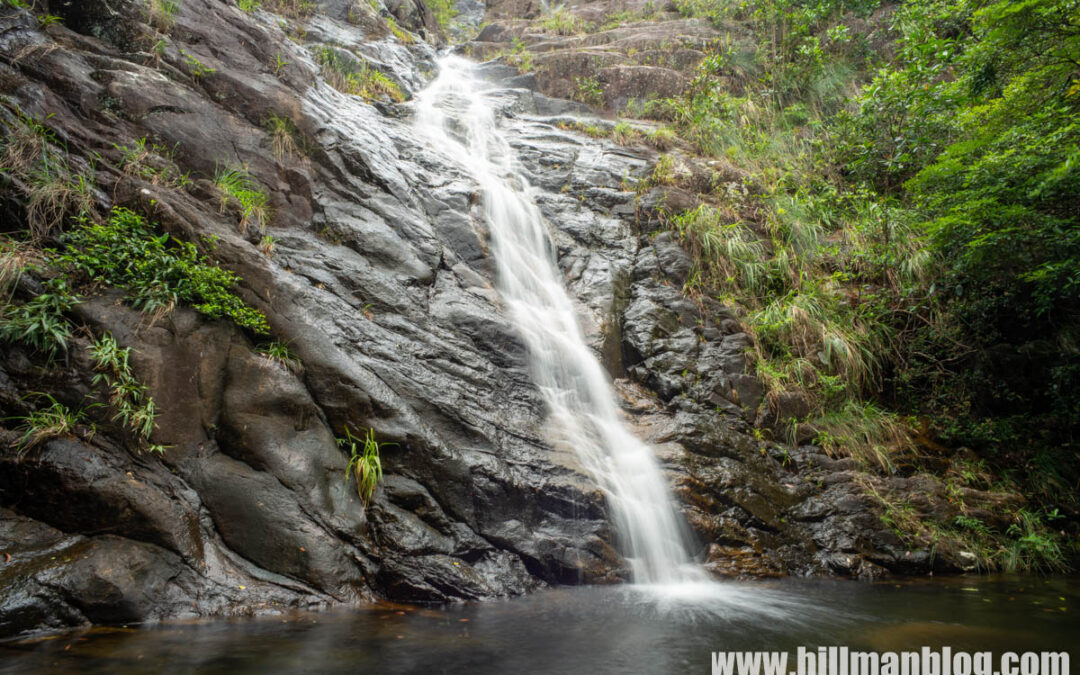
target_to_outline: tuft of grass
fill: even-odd
[[[331,86],[344,93],[358,95],[368,100],[389,100],[400,103],[406,99],[399,86],[367,62],[343,55],[336,48],[325,46],[316,51],[316,60],[320,64],[323,75]]]
[[[400,27],[394,17],[390,16],[385,19],[388,30],[401,42],[406,45],[414,44],[416,39],[413,34]]]
[[[864,469],[880,468],[892,473],[895,456],[910,452],[914,445],[909,423],[898,416],[872,403],[849,399],[839,409],[829,409],[814,417],[810,423],[817,431],[813,442],[834,456],[850,456]]]
[[[265,126],[271,138],[271,149],[276,159],[280,161],[291,156],[297,156],[302,154],[302,142],[299,130],[290,118],[271,114],[266,120]]]
[[[25,197],[26,219],[31,238],[36,241],[47,239],[62,228],[64,221],[68,216],[94,212],[94,169],[92,165],[87,172],[79,172],[72,168],[63,146],[43,121],[17,110],[13,119],[3,119],[4,136],[2,143],[0,175],[7,175],[17,180],[16,185]]]
[[[270,363],[278,363],[292,370],[300,366],[300,359],[290,348],[287,343],[279,341],[272,341],[261,344],[257,347],[257,351]]]
[[[120,153],[119,168],[127,175],[145,180],[155,185],[183,188],[191,183],[189,176],[180,172],[173,159],[175,150],[149,141],[146,137],[142,137],[131,146],[114,144],[114,148]]]
[[[562,129],[582,133],[593,138],[605,138],[610,136],[610,130],[598,124],[593,124],[582,121],[573,121],[569,122],[560,122],[555,125]]]
[[[220,209],[223,214],[230,205],[237,207],[240,213],[239,229],[244,233],[250,225],[254,224],[261,230],[265,228],[270,216],[267,194],[263,191],[244,167],[219,166],[215,173],[214,182],[220,194]]]
[[[540,18],[533,24],[541,31],[558,35],[576,35],[596,30],[594,25],[574,15],[563,5],[559,5],[545,9]]]
[[[46,399],[50,405],[39,409],[31,411],[26,417],[20,418],[22,423],[19,428],[24,433],[15,444],[20,454],[45,441],[55,438],[75,436],[77,432],[77,427],[84,422],[83,410],[73,411],[58,401],[51,395],[44,393],[35,393],[33,397]]]
[[[260,0],[235,0],[238,8],[247,13],[251,13],[260,8],[262,4]]]
[[[678,136],[673,130],[668,127],[664,126],[648,132],[646,135],[647,142],[653,147],[662,152],[666,152],[675,146],[678,140]]]
[[[638,129],[632,126],[624,120],[619,120],[614,126],[611,132],[611,138],[617,143],[624,145],[636,142],[643,137],[643,133]]]
[[[350,456],[345,472],[346,485],[352,477],[355,481],[358,495],[365,506],[369,504],[382,477],[382,468],[380,454],[380,445],[375,438],[375,433],[373,429],[369,429],[367,435],[361,438],[353,436],[346,426],[346,437],[338,439],[338,445],[349,450]]]
[[[24,174],[42,160],[50,150],[50,146],[59,145],[56,136],[44,121],[17,110],[13,120],[0,120],[4,131],[2,146],[3,150],[0,154],[0,165],[6,171],[18,174]]]
[[[669,154],[664,154],[659,157],[655,165],[648,181],[649,185],[672,185],[675,181],[675,158]]]
[[[179,10],[179,3],[175,0],[147,0],[146,6],[148,23],[159,31],[168,32],[174,23]]]
[[[10,297],[10,293],[16,288],[25,271],[33,267],[43,259],[43,254],[33,243],[0,237],[0,307],[5,306]]]
[[[287,60],[286,61],[279,50],[275,55],[274,63],[272,65],[273,70],[276,77],[281,78],[284,73],[286,68],[290,64]]]
[[[271,235],[264,235],[260,241],[259,247],[260,251],[265,257],[270,258],[274,255],[276,248],[276,244],[277,240]]]
[[[61,229],[67,216],[92,212],[94,207],[94,188],[92,174],[75,173],[62,158],[51,161],[43,161],[30,171],[25,180],[27,195],[26,216],[31,235],[36,240],[48,238]]]

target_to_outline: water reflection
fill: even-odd
[[[872,584],[832,581],[789,581],[671,588],[609,587],[555,589],[519,599],[453,606],[438,609],[387,605],[321,614],[161,625],[138,630],[103,629],[0,646],[0,673],[54,672],[59,673],[435,673],[708,673],[711,650],[770,650],[843,644],[860,649],[894,650],[944,646],[972,650],[1061,650],[1073,648],[1080,626],[1075,616],[1080,584],[1068,579],[960,579]]]

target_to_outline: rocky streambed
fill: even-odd
[[[75,337],[64,358],[49,365],[18,344],[5,345],[0,364],[0,407],[5,445],[19,439],[13,418],[27,413],[37,391],[76,407],[93,388],[88,335],[109,332],[132,351],[133,367],[161,410],[153,440],[168,447],[162,457],[138,452],[104,429],[91,438],[64,437],[0,456],[0,635],[79,625],[322,607],[379,598],[416,602],[513,596],[550,584],[611,583],[627,577],[601,495],[571,454],[548,443],[541,397],[529,377],[523,345],[501,310],[475,184],[457,168],[427,151],[412,129],[410,103],[374,102],[330,88],[315,58],[327,45],[365,59],[410,97],[434,75],[436,47],[419,39],[407,44],[349,3],[326,1],[312,17],[283,19],[261,8],[250,14],[220,0],[183,0],[166,32],[150,25],[145,3],[128,0],[49,3],[62,22],[44,26],[26,10],[0,9],[0,116],[13,125],[19,114],[45,120],[77,169],[93,174],[97,212],[120,204],[148,214],[164,231],[189,242],[215,237],[214,259],[243,278],[239,291],[300,359],[291,368],[258,354],[250,334],[182,307],[153,322],[106,289],[84,299],[71,316],[90,330]],[[581,105],[538,94],[510,68],[484,66],[523,174],[538,187],[566,280],[592,344],[619,387],[628,422],[656,448],[709,569],[726,576],[837,574],[864,576],[963,567],[960,556],[907,550],[881,522],[850,461],[830,459],[813,447],[783,448],[749,434],[764,392],[745,364],[750,339],[733,313],[711,300],[683,295],[691,259],[656,217],[663,189],[641,190],[655,155],[565,131],[557,123],[586,112]],[[347,458],[334,440],[347,429],[374,429],[382,445],[384,481],[367,507],[344,480]],[[272,216],[264,230],[239,227],[240,215],[222,205],[209,178],[222,166],[243,166],[268,195]],[[122,149],[146,138],[191,179],[177,188],[122,170]],[[289,119],[303,140],[302,151],[275,157],[269,118]],[[435,41],[429,10],[422,6],[391,7],[402,25]],[[5,189],[0,214],[7,233],[23,228],[25,203]]]

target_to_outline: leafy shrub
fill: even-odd
[[[59,351],[66,351],[72,335],[71,325],[64,315],[79,301],[79,297],[71,293],[64,279],[58,278],[44,282],[44,291],[22,305],[6,306],[0,320],[0,340],[8,342],[20,342],[53,359]]]
[[[269,327],[263,314],[247,305],[230,290],[241,280],[238,276],[211,263],[193,244],[155,233],[143,217],[125,208],[114,208],[107,222],[99,224],[83,219],[79,227],[63,236],[65,248],[58,260],[72,271],[84,274],[91,280],[127,290],[129,299],[137,310],[159,314],[167,312],[182,302],[212,318],[229,318],[239,326],[260,334],[269,334]]]
[[[604,103],[604,92],[601,84],[596,78],[591,76],[581,77],[574,78],[577,89],[573,97],[577,101],[594,106],[602,106]]]

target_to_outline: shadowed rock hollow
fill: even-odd
[[[168,447],[163,456],[138,453],[104,422],[93,438],[62,437],[0,458],[0,579],[0,635],[83,624],[257,612],[386,598],[422,602],[522,594],[545,584],[614,582],[626,576],[601,495],[570,452],[546,443],[543,406],[527,372],[524,349],[501,310],[474,183],[454,163],[425,149],[410,127],[409,103],[372,102],[330,88],[314,57],[327,44],[365,60],[410,96],[434,74],[436,50],[419,35],[408,45],[387,30],[383,15],[436,41],[430,10],[418,3],[356,10],[360,3],[328,2],[313,16],[283,19],[262,9],[249,14],[218,0],[184,0],[168,26],[151,27],[144,2],[96,0],[48,5],[64,22],[44,27],[26,10],[0,9],[0,116],[13,125],[18,112],[46,121],[78,171],[93,171],[97,213],[122,205],[142,212],[179,240],[217,239],[212,258],[242,276],[241,297],[267,315],[274,337],[288,344],[302,365],[288,368],[257,353],[250,334],[182,307],[155,322],[122,303],[118,292],[100,288],[71,312],[85,328],[52,366],[21,345],[6,345],[0,364],[0,406],[5,446],[21,436],[11,417],[25,415],[40,391],[76,408],[93,389],[88,335],[109,332],[132,350],[134,370],[161,410],[153,440]],[[631,187],[652,169],[650,153],[578,136],[555,126],[581,107],[514,86],[516,73],[493,65],[485,70],[503,88],[493,95],[526,178],[544,190],[539,204],[550,222],[561,268],[591,341],[620,387],[628,422],[657,448],[710,568],[732,576],[822,573],[877,575],[885,569],[924,569],[879,522],[848,465],[806,448],[788,454],[745,433],[763,393],[742,356],[750,340],[722,305],[689,301],[680,291],[691,263],[675,239],[654,233],[659,191],[636,194]],[[347,459],[335,440],[347,428],[376,430],[386,476],[367,509],[344,478]],[[208,179],[222,166],[244,166],[268,196],[272,215],[264,230],[243,227]],[[122,150],[143,137],[168,150],[192,183],[174,188],[122,169]],[[267,121],[273,117],[291,120],[302,150],[275,157]],[[24,228],[26,201],[8,184],[0,208],[6,233]],[[21,281],[25,293],[40,288],[32,273]],[[272,256],[260,245],[273,236]],[[634,70],[609,75],[633,80]]]

